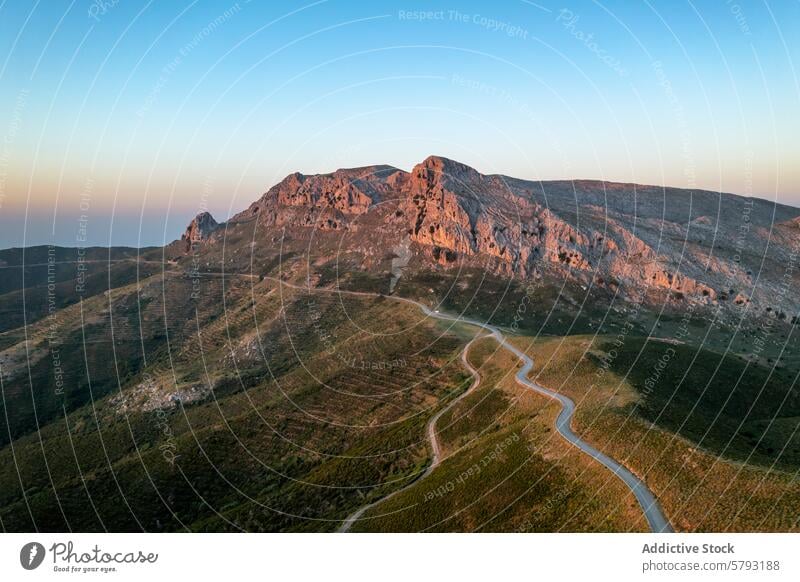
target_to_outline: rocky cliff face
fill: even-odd
[[[478,251],[476,240],[476,226],[480,211],[480,205],[470,194],[468,182],[478,177],[477,173],[461,165],[439,158],[431,157],[415,167],[412,171],[405,185],[402,207],[408,222],[409,233],[414,241],[424,245],[434,245],[455,253],[470,255]]]
[[[373,166],[310,176],[292,173],[232,220],[232,224],[256,220],[258,231],[267,236],[275,228],[336,234],[340,250],[353,250],[373,257],[390,251],[402,240],[409,240],[411,253],[434,268],[454,268],[465,263],[479,265],[496,273],[515,277],[548,276],[606,288],[625,294],[644,293],[654,289],[666,290],[670,301],[694,300],[702,304],[740,306],[756,300],[785,309],[795,308],[798,299],[780,289],[787,283],[798,284],[797,269],[787,269],[800,246],[799,210],[792,207],[720,193],[591,181],[531,182],[498,175],[484,175],[463,164],[433,155],[407,172],[388,166]],[[184,238],[205,237],[217,224],[209,217],[193,221]]]
[[[375,166],[365,168],[337,170],[331,174],[307,176],[297,173],[290,174],[249,207],[246,211],[235,216],[232,220],[242,220],[255,217],[265,226],[296,226],[313,227],[325,230],[345,229],[353,216],[368,212],[374,205],[379,203],[391,188],[389,179],[391,175],[400,171],[388,166]]]
[[[202,212],[195,217],[190,223],[181,238],[185,244],[187,253],[190,250],[192,245],[208,239],[211,234],[219,225],[210,213],[206,212]]]

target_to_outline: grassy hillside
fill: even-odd
[[[417,309],[380,300],[281,291],[273,284],[248,281],[221,294],[223,313],[200,323],[200,335],[188,333],[198,323],[189,319],[183,338],[165,357],[149,359],[127,382],[67,414],[58,415],[38,432],[21,437],[0,451],[0,520],[7,531],[110,530],[114,531],[233,530],[331,530],[366,498],[398,486],[429,462],[423,427],[437,406],[463,390],[466,377],[457,357],[464,339],[421,320]],[[180,325],[166,327],[180,333]],[[100,363],[90,359],[90,370]]]
[[[796,426],[796,393],[786,379],[743,361],[690,347],[628,336],[623,346],[613,345],[617,338],[583,336],[532,342],[529,338],[516,338],[517,344],[536,360],[535,380],[549,388],[569,395],[578,405],[573,427],[586,439],[624,463],[648,483],[677,529],[693,531],[777,531],[798,529],[796,508],[800,500],[800,486],[794,478],[798,467],[797,440],[786,427]]]
[[[631,493],[602,467],[563,441],[552,429],[559,408],[553,401],[521,387],[512,379],[517,366],[514,358],[493,340],[487,339],[475,343],[469,357],[483,378],[482,386],[461,401],[440,419],[438,426],[445,459],[429,477],[367,512],[353,529],[357,531],[494,531],[517,532],[576,531],[646,531],[647,525]]]
[[[618,376],[627,376],[627,380],[642,397],[642,403],[634,409],[638,415],[662,428],[681,435],[718,455],[768,467],[773,465],[789,471],[800,469],[800,435],[786,430],[800,414],[800,389],[795,382],[795,375],[784,369],[774,369],[731,354],[726,355],[685,345],[671,345],[634,338],[618,351],[619,356],[613,360],[610,369]],[[600,343],[600,349],[607,352],[612,346]],[[594,364],[603,365],[599,357]]]
[[[76,292],[70,253],[62,250],[50,289],[47,267],[30,265],[30,257],[47,259],[47,247],[30,252],[22,279],[21,250],[0,252],[8,276],[1,287],[0,358],[0,526],[6,530],[223,531],[334,531],[352,511],[414,481],[431,462],[425,428],[430,417],[465,390],[471,381],[459,360],[460,350],[475,331],[423,319],[418,309],[383,296],[365,297],[277,285],[273,278],[378,293],[388,290],[390,258],[374,258],[387,269],[359,270],[357,256],[342,255],[306,264],[291,248],[277,260],[274,248],[256,248],[265,257],[251,273],[243,252],[229,256],[215,246],[198,262],[175,245],[166,248],[167,263],[152,249],[137,259],[129,249],[116,250],[110,264],[94,249],[81,294]],[[792,476],[800,469],[797,335],[787,320],[765,330],[756,319],[744,319],[736,336],[708,314],[696,313],[689,323],[674,313],[636,312],[618,298],[596,295],[583,305],[580,287],[525,286],[467,268],[459,277],[408,269],[396,291],[451,312],[464,312],[538,337],[514,337],[536,360],[535,378],[546,387],[565,392],[579,404],[574,426],[584,437],[644,478],[679,530],[796,530],[800,490]],[[476,341],[469,356],[484,384],[438,420],[444,461],[425,479],[367,512],[355,531],[640,531],[647,527],[633,497],[609,473],[557,437],[552,428],[558,406],[513,382],[517,363],[491,339]],[[703,348],[668,340],[683,328]],[[242,227],[231,232],[234,241],[245,245],[248,233]]]

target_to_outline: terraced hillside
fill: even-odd
[[[557,403],[520,386],[512,378],[517,366],[515,358],[492,339],[484,339],[474,344],[468,357],[483,379],[480,387],[443,415],[438,424],[444,461],[429,477],[367,512],[354,526],[355,531],[472,531],[494,532],[609,531],[648,531],[646,522],[631,492],[599,465],[557,436],[553,427],[560,408]]]
[[[0,517],[6,530],[146,530],[167,531],[180,529],[313,530],[332,529],[367,496],[381,494],[421,471],[429,460],[423,426],[438,407],[464,389],[467,377],[457,357],[464,338],[422,319],[417,311],[382,300],[303,292],[249,279],[231,283],[225,294],[226,314],[200,323],[190,315],[185,326],[167,326],[175,335],[148,353],[147,362],[125,383],[55,418],[38,432],[19,438],[0,452],[3,467]],[[181,284],[181,277],[140,288],[139,296]],[[152,303],[170,302],[166,312],[173,313],[172,295],[154,294]],[[216,291],[223,279],[207,277],[203,284]]]

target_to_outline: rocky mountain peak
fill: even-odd
[[[418,171],[428,171],[438,175],[444,179],[448,179],[470,181],[481,178],[482,175],[473,168],[464,164],[442,156],[431,155],[413,168],[412,175]]]
[[[230,222],[254,225],[255,231],[274,236],[272,229],[280,228],[299,240],[314,233],[315,245],[327,240],[324,232],[331,232],[331,254],[347,251],[363,255],[365,266],[390,253],[399,240],[407,241],[409,252],[428,268],[478,266],[506,276],[525,277],[533,273],[611,289],[647,294],[664,291],[669,301],[697,300],[701,304],[749,305],[750,301],[768,301],[779,292],[779,276],[786,260],[784,248],[794,248],[798,244],[800,218],[798,209],[766,201],[713,192],[586,180],[536,182],[497,175],[484,175],[466,165],[441,156],[430,156],[407,172],[388,166],[370,166],[314,175],[290,174]],[[197,217],[183,238],[207,237],[209,225]],[[758,288],[752,289],[754,272],[761,272]],[[786,299],[786,310],[795,304]],[[770,260],[761,265],[765,252]],[[770,244],[778,236],[780,245]]]
[[[190,222],[181,238],[186,244],[187,253],[191,249],[191,245],[207,239],[212,232],[218,227],[218,223],[209,212],[205,211],[196,215],[194,219]]]
[[[469,166],[440,156],[430,156],[414,167],[410,174],[411,195],[434,191],[438,192],[447,191],[459,196],[468,198],[475,198],[474,193],[479,189],[484,176]]]

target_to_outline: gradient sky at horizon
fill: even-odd
[[[206,208],[220,221],[242,209],[286,174],[328,172],[337,168],[387,163],[407,170],[432,153],[454,158],[482,171],[530,179],[590,178],[734,192],[800,206],[800,85],[795,64],[800,56],[800,2],[544,2],[368,2],[149,2],[122,0],[0,1],[0,247],[53,243],[75,246],[83,213],[89,244],[155,245],[175,239],[192,216]]]

